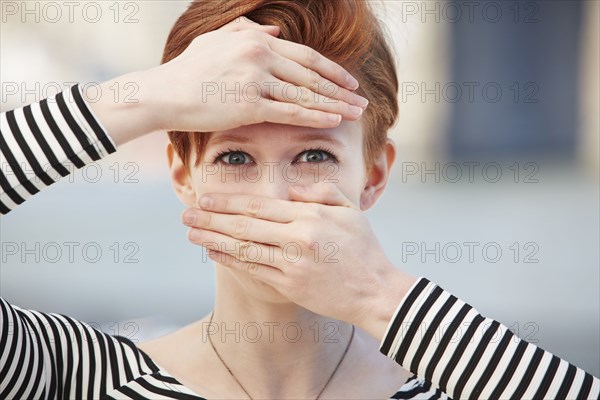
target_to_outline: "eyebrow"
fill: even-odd
[[[248,135],[244,135],[229,133],[225,133],[216,137],[212,136],[208,141],[207,145],[218,145],[224,143],[230,142],[237,143],[252,143],[252,138]],[[316,141],[325,142],[341,147],[347,147],[344,143],[334,137],[317,133],[309,133],[311,132],[297,135],[298,139],[308,142],[314,142]]]

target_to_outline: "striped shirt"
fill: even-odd
[[[532,344],[518,338],[505,326],[478,313],[473,307],[457,298],[426,278],[420,276],[398,306],[381,342],[380,351],[414,374],[390,399],[445,399],[450,398],[487,399],[600,399],[600,380],[571,364]],[[61,399],[203,399],[201,395],[184,386],[125,337],[106,334],[85,323],[63,315],[22,309],[0,298],[0,399],[56,398]],[[0,161],[2,165],[0,176],[0,213],[6,214],[42,189],[69,174],[69,164],[79,168],[116,151],[116,146],[83,100],[78,84],[69,90],[22,108],[2,113],[0,121]]]

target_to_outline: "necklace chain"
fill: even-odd
[[[342,356],[338,362],[333,372],[315,399],[318,400],[336,373],[343,360],[344,360],[347,353],[353,340],[355,332],[355,327],[356,326],[352,325],[352,330],[351,337],[348,343]],[[234,380],[235,380],[242,390],[243,390],[250,400],[254,400],[253,399],[248,392],[237,378],[218,352],[215,347],[211,339],[211,335],[207,335],[210,344],[213,350]],[[211,324],[214,316],[214,311],[212,311],[210,319],[209,324]]]

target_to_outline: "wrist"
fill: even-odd
[[[417,280],[418,279],[398,269],[392,267],[388,275],[379,289],[376,296],[372,299],[371,311],[360,325],[365,330],[380,342],[382,341],[389,325],[399,306]]]
[[[156,115],[151,108],[151,100],[147,82],[146,71],[126,74],[102,83],[97,86],[91,86],[83,89],[82,94],[85,102],[117,146],[121,145],[146,134],[157,130],[158,126]]]

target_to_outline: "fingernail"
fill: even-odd
[[[341,115],[337,114],[329,114],[328,116],[328,120],[331,122],[338,123],[341,121]]]
[[[349,108],[351,115],[355,116],[356,117],[360,116],[363,112],[363,108],[354,106],[350,106]]]
[[[184,212],[183,216],[183,220],[185,224],[190,225],[194,222],[195,218],[195,216],[193,212],[188,210],[189,211]]]
[[[203,208],[207,209],[212,208],[213,204],[213,200],[211,197],[207,196],[203,196],[200,200],[199,205]]]
[[[369,103],[368,99],[365,98],[361,96],[357,95],[356,96],[358,105],[363,108],[363,109],[367,107]]]
[[[201,234],[200,230],[196,229],[191,229],[191,231],[189,233],[189,239],[193,241],[196,241],[200,239],[201,235]]]
[[[346,82],[348,87],[352,89],[354,89],[358,88],[359,84],[359,83],[352,75],[348,74],[346,78]]]

